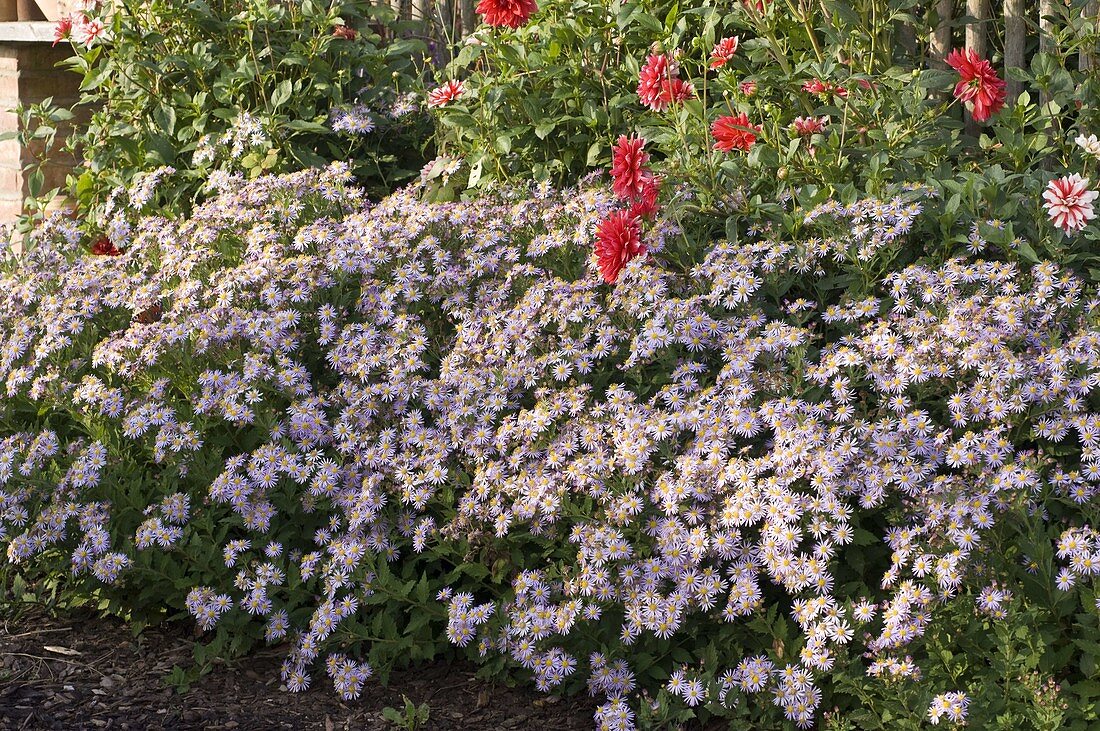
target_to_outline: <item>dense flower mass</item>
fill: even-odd
[[[734,150],[748,151],[756,140],[756,135],[762,127],[750,124],[747,114],[743,112],[735,116],[721,116],[711,124],[711,133],[715,141],[714,149],[727,152]]]
[[[1067,233],[1073,233],[1084,228],[1088,221],[1096,218],[1093,203],[1100,193],[1089,189],[1089,178],[1083,178],[1077,173],[1063,178],[1051,180],[1043,194],[1044,205],[1053,224]]]
[[[31,429],[0,435],[0,538],[10,562],[64,558],[66,572],[130,589],[145,576],[133,570],[178,561],[188,542],[221,530],[213,567],[178,566],[189,583],[177,604],[214,632],[230,614],[272,642],[290,641],[282,678],[290,690],[305,690],[321,667],[344,698],[355,698],[376,669],[349,650],[392,619],[378,599],[398,589],[445,617],[438,630],[456,645],[509,658],[549,691],[577,674],[597,697],[596,723],[627,730],[657,692],[687,707],[773,708],[800,728],[814,725],[831,669],[866,658],[868,675],[896,681],[921,675],[910,651],[945,605],[964,597],[991,621],[1014,600],[986,571],[999,527],[1012,516],[1055,521],[1045,501],[1086,502],[1100,488],[1100,416],[1091,405],[1100,377],[1100,300],[1075,276],[1056,267],[962,258],[899,269],[865,296],[822,305],[803,299],[774,307],[769,292],[786,275],[820,281],[837,259],[870,260],[911,234],[925,199],[916,187],[896,198],[824,203],[801,216],[805,240],[763,226],[738,241],[706,240],[681,261],[672,246],[687,233],[668,220],[645,226],[603,188],[498,190],[479,200],[426,204],[412,188],[371,205],[336,166],[282,177],[214,177],[214,196],[187,219],[117,217],[111,234],[120,256],[68,255],[80,236],[72,222],[54,218],[25,257],[0,274],[0,408],[47,415]],[[1067,588],[1089,572],[1098,534],[1077,521],[1055,547]],[[133,458],[152,474],[119,506],[102,498]],[[957,692],[934,700],[928,719],[965,720],[969,697]],[[863,588],[852,589],[850,563],[872,545],[881,555]],[[695,637],[728,632],[713,654],[693,654]],[[672,645],[676,666],[655,664],[652,648]],[[455,556],[453,572],[418,556]],[[783,625],[784,643],[759,628]]]
[[[500,27],[517,28],[526,24],[531,16],[539,9],[535,0],[479,0],[475,11],[483,16],[485,23],[491,26]]]
[[[973,49],[955,49],[946,57],[946,61],[961,77],[954,90],[954,96],[961,101],[970,103],[974,119],[979,122],[987,120],[1004,106],[1006,94],[1006,82],[1000,78],[987,60],[981,59]]]
[[[655,111],[663,111],[672,105],[679,104],[696,96],[693,85],[679,78],[679,65],[667,54],[648,55],[646,63],[641,69],[637,91],[640,102],[645,106]]]

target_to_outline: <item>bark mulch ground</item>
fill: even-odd
[[[75,731],[109,729],[140,731],[198,729],[248,731],[275,729],[317,729],[321,731],[382,730],[396,728],[383,718],[384,707],[404,708],[403,694],[417,705],[426,702],[430,708],[429,731],[538,729],[542,731],[591,730],[593,705],[588,698],[556,699],[525,688],[511,688],[475,678],[476,667],[468,664],[435,664],[392,674],[387,687],[369,681],[358,701],[343,703],[323,679],[307,692],[291,694],[280,689],[279,668],[283,654],[271,651],[256,653],[229,665],[218,666],[181,695],[164,680],[174,666],[191,667],[194,638],[185,626],[151,627],[135,638],[129,628],[119,620],[76,614],[54,618],[32,610],[7,619],[0,618],[0,731]]]

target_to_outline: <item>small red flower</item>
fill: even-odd
[[[118,256],[122,254],[122,251],[118,249],[108,237],[102,236],[92,244],[90,250],[92,254],[104,256]]]
[[[463,82],[456,80],[449,80],[441,86],[428,93],[428,106],[435,108],[442,107],[460,98],[466,91]]]
[[[476,12],[484,17],[485,22],[490,26],[516,28],[525,25],[532,14],[539,10],[535,0],[480,0],[476,8]]]
[[[811,94],[818,95],[827,93],[828,87],[825,82],[823,82],[819,79],[815,78],[803,83],[802,90]]]
[[[756,94],[758,87],[757,83],[753,81],[744,81],[739,83],[738,87],[741,93],[747,97],[751,97]]]
[[[642,104],[655,111],[662,111],[672,104],[681,103],[695,96],[694,86],[678,78],[679,70],[678,65],[666,54],[648,55],[646,65],[641,69],[637,93]]]
[[[660,179],[651,175],[645,179],[641,193],[634,201],[628,211],[629,215],[639,219],[652,219],[658,210],[658,199],[660,187]]]
[[[1001,110],[1004,105],[1006,96],[1006,82],[999,78],[988,61],[980,58],[973,49],[967,49],[965,53],[956,48],[947,56],[946,61],[960,76],[960,80],[955,87],[954,96],[965,103],[969,102],[972,106],[972,114],[974,119],[979,122],[988,120],[991,116]]]
[[[333,27],[332,35],[338,39],[347,40],[354,40],[358,37],[358,33],[355,29],[343,24],[341,24]]]
[[[719,41],[712,50],[709,62],[710,68],[714,69],[722,67],[732,59],[737,50],[739,42],[739,38],[735,36],[724,38]]]
[[[59,19],[56,23],[54,31],[54,40],[52,45],[55,46],[60,42],[64,40],[69,40],[71,36],[74,20],[72,15],[68,15]]]
[[[813,134],[822,132],[825,128],[828,122],[828,117],[800,117],[795,118],[791,125],[792,130],[799,136],[810,136]]]
[[[848,95],[847,89],[819,79],[815,78],[803,83],[802,90],[808,93],[819,96],[824,97],[834,94],[845,99]]]
[[[736,116],[721,116],[712,123],[711,132],[715,140],[714,149],[722,151],[741,150],[746,151],[756,142],[756,132],[761,131],[761,127],[750,124],[746,113],[741,113]]]
[[[638,218],[625,211],[613,211],[598,227],[595,249],[601,274],[605,282],[612,284],[616,282],[621,271],[628,261],[646,252],[643,244],[642,246]]]
[[[743,7],[748,11],[763,15],[766,10],[766,5],[764,0],[741,0]]]
[[[640,196],[647,180],[652,175],[645,167],[649,159],[649,154],[644,151],[645,139],[621,135],[613,151],[611,173],[613,181],[612,185],[615,195],[624,200],[634,200]]]

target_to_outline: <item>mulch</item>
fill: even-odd
[[[539,729],[557,731],[592,730],[593,701],[585,697],[559,699],[522,687],[512,687],[476,678],[476,667],[467,663],[439,663],[392,673],[387,686],[369,680],[358,700],[343,703],[320,672],[314,673],[316,686],[295,695],[280,688],[279,671],[283,653],[271,651],[258,652],[214,670],[191,684],[186,693],[179,693],[165,681],[173,666],[190,667],[195,639],[188,626],[152,626],[136,637],[121,620],[77,613],[53,617],[34,609],[0,621],[0,731],[75,731],[110,729],[141,731],[203,729],[232,731],[265,731],[269,729],[316,729],[320,731],[384,730],[396,728],[383,718],[384,707],[403,709],[405,695],[415,704],[428,703],[431,717],[424,728],[433,731]]]

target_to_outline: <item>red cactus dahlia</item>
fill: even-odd
[[[616,196],[625,200],[633,200],[639,197],[643,191],[647,180],[652,174],[645,168],[650,156],[644,151],[645,139],[621,135],[613,150],[611,173],[613,190]]]
[[[755,133],[760,131],[762,127],[750,124],[746,112],[738,115],[720,117],[712,123],[711,132],[715,140],[714,149],[727,152],[735,149],[747,152],[757,139]]]
[[[646,252],[642,244],[638,218],[626,211],[613,211],[598,227],[595,249],[601,274],[605,282],[612,284],[616,282],[621,271],[630,260]]]
[[[539,9],[534,0],[481,0],[476,7],[476,12],[484,17],[485,22],[490,26],[516,28],[526,24],[531,15]]]
[[[956,48],[947,56],[946,61],[961,77],[954,90],[954,96],[961,101],[972,104],[972,114],[974,119],[979,122],[987,120],[1004,106],[1006,94],[1006,82],[999,78],[988,61],[980,58],[973,49],[968,49],[964,52]]]
[[[660,179],[651,175],[645,179],[641,193],[635,199],[628,211],[629,215],[639,219],[652,219],[658,210],[658,199],[660,188]]]
[[[645,66],[641,69],[637,93],[642,104],[655,111],[661,112],[674,103],[681,103],[695,96],[694,86],[678,78],[679,71],[678,64],[666,54],[649,55]]]

